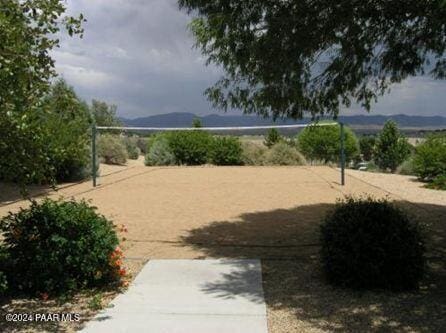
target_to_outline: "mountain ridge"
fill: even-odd
[[[192,113],[180,112],[172,113],[162,114],[132,119],[120,118],[121,122],[126,126],[143,127],[190,127],[193,120],[197,118],[201,120],[203,126],[209,127],[242,126],[254,126],[302,124],[310,123],[311,119],[305,118],[301,120],[279,119],[275,122],[269,118],[265,118],[249,115],[227,115],[213,114],[202,116],[198,116]],[[352,126],[381,126],[388,120],[393,120],[401,127],[428,128],[446,128],[446,117],[438,116],[413,116],[400,114],[398,115],[358,115],[340,116],[338,120]]]

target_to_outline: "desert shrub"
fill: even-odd
[[[264,165],[305,165],[306,161],[303,155],[296,149],[292,147],[285,143],[278,143],[271,148],[265,152],[264,159]]]
[[[329,281],[334,284],[345,287],[360,289],[373,289],[406,290],[416,288],[424,274],[425,266],[424,252],[425,247],[420,225],[410,219],[406,213],[384,199],[378,200],[371,198],[355,199],[350,197],[337,203],[335,209],[327,215],[321,227],[321,259],[324,270]]]
[[[359,140],[359,144],[360,152],[362,156],[365,161],[371,161],[373,158],[373,153],[375,148],[376,140],[375,136],[368,135],[366,136],[361,136]]]
[[[32,202],[30,208],[22,209],[15,214],[11,213],[0,221],[0,229],[3,233],[5,247],[8,253],[8,265],[10,269],[6,271],[7,279],[11,293],[23,293],[31,295],[38,293],[47,293],[53,295],[75,291],[85,287],[104,286],[114,282],[119,282],[125,271],[120,267],[121,263],[114,260],[120,256],[117,249],[118,239],[112,223],[97,213],[94,208],[84,201],[79,202],[71,201],[57,201],[46,199],[40,203]]]
[[[442,175],[446,176],[446,135],[430,135],[423,143],[417,146],[414,158],[414,167],[416,175],[422,180],[430,181]]]
[[[148,151],[148,144],[149,138],[147,137],[138,137],[136,142],[137,146],[141,152],[141,154],[146,155]]]
[[[245,141],[243,142],[242,143],[242,161],[244,165],[259,166],[264,164],[264,155],[267,149],[253,142]]]
[[[390,170],[391,172],[395,172],[398,166],[407,159],[411,152],[411,146],[408,142],[407,138],[399,132],[396,122],[389,121],[384,124],[383,130],[379,134],[376,141],[374,157],[375,163],[383,170]]]
[[[269,148],[270,148],[281,141],[282,139],[282,138],[279,132],[276,128],[270,128],[264,138],[264,145]]]
[[[159,135],[152,138],[145,159],[145,164],[148,166],[164,166],[173,165],[177,164],[176,158],[171,149],[169,143],[168,138],[164,135]]]
[[[403,175],[415,175],[414,165],[414,161],[413,156],[411,156],[399,166],[398,167],[396,171],[396,173]]]
[[[334,162],[338,162],[340,159],[340,125],[334,126],[313,126],[307,127],[297,136],[299,151],[303,153],[306,158],[313,161],[324,161],[325,163]],[[347,127],[345,127],[345,151],[346,161],[351,161],[359,152],[359,148],[358,141],[354,133]]]
[[[213,138],[209,133],[202,131],[177,131],[166,134],[172,152],[175,157],[177,163],[181,165],[199,165],[207,163],[210,156],[210,152],[212,148]]]
[[[138,159],[141,153],[141,152],[137,145],[138,139],[137,137],[123,137],[122,140],[126,148],[127,154],[129,159],[136,160]]]
[[[216,165],[239,165],[243,164],[242,153],[243,153],[241,144],[240,140],[236,137],[215,137],[213,141],[211,155],[211,162]]]
[[[108,134],[102,134],[97,139],[97,148],[98,154],[102,161],[107,164],[113,164],[122,165],[126,163],[127,159],[127,151],[125,146],[122,142],[119,137],[114,135]]]

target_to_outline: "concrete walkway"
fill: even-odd
[[[118,296],[112,303],[110,307],[98,314],[82,331],[90,333],[117,332],[183,333],[267,333],[266,308],[263,295],[261,271],[261,265],[259,260],[155,260],[149,261],[136,278],[126,293]]]

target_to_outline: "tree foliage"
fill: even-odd
[[[0,139],[0,177],[6,180],[13,180],[25,183],[54,177],[54,170],[51,165],[45,140],[45,131],[38,112],[42,98],[49,88],[49,82],[56,74],[54,68],[54,61],[51,57],[50,51],[59,45],[58,33],[63,28],[71,35],[78,34],[82,36],[83,31],[80,24],[84,21],[82,14],[77,18],[65,16],[66,2],[59,0],[2,0],[0,10],[0,131],[2,135]]]
[[[91,112],[94,118],[96,126],[120,126],[123,124],[119,120],[116,115],[117,109],[117,105],[109,105],[105,102],[93,99],[91,107]]]
[[[442,0],[421,1],[417,0],[368,0],[356,1],[294,0],[179,0],[180,7],[194,14],[195,18],[190,25],[198,47],[207,58],[208,63],[218,64],[227,74],[206,92],[212,103],[222,108],[241,108],[247,113],[257,113],[263,115],[301,117],[308,111],[314,115],[326,113],[337,115],[341,106],[349,106],[355,101],[370,111],[371,104],[393,84],[415,75],[425,73],[442,80],[446,75],[445,41],[446,27],[444,20],[446,13],[446,2]]]
[[[365,136],[361,136],[359,141],[360,151],[364,160],[366,161],[370,161],[373,159],[373,155],[375,147],[376,140],[375,136],[369,135]]]
[[[299,150],[304,154],[307,159],[315,161],[322,161],[326,163],[331,162],[338,162],[340,159],[341,148],[340,125],[332,126],[314,126],[306,127],[297,137]],[[347,162],[351,160],[359,153],[358,141],[354,133],[347,127],[345,129],[345,134],[344,149]]]
[[[54,170],[54,175],[57,181],[77,181],[86,178],[90,173],[90,137],[89,130],[91,123],[91,116],[87,104],[78,97],[73,88],[68,85],[64,80],[59,80],[52,85],[49,92],[44,98],[40,109],[42,125],[46,137],[45,141],[48,149],[49,162]]]
[[[443,180],[446,175],[446,134],[437,134],[435,135],[430,135],[423,143],[416,147],[416,150],[414,158],[414,168],[417,175],[420,179],[427,181],[431,181],[438,177],[443,176]]]
[[[396,122],[391,121],[387,121],[384,126],[382,131],[379,134],[376,142],[374,158],[376,165],[383,170],[390,170],[391,172],[395,172],[398,166],[406,160],[410,154],[411,150],[407,138],[399,132]]]

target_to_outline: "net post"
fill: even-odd
[[[97,134],[96,133],[97,131],[95,123],[93,123],[92,126],[92,139],[91,137],[92,143],[92,175],[93,187],[96,187],[97,183],[97,178],[96,180],[97,175],[96,170],[96,138]]]
[[[341,185],[344,186],[345,184],[345,164],[346,160],[345,155],[345,136],[344,123],[340,122],[340,151],[341,171]]]

